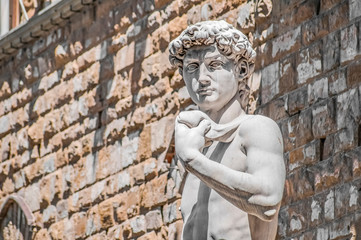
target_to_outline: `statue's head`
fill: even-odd
[[[229,96],[238,91],[241,99],[242,107],[245,108],[248,102],[248,90],[247,81],[254,71],[254,64],[256,54],[246,36],[231,25],[222,20],[220,21],[210,21],[200,22],[194,25],[188,27],[175,39],[169,44],[170,60],[172,65],[177,66],[186,83],[187,88],[193,101],[200,105],[208,98],[214,95],[212,92],[211,79],[215,78],[216,88],[219,88],[218,95],[220,94]],[[217,97],[213,97],[215,101],[222,103]],[[211,100],[208,104],[214,104]]]

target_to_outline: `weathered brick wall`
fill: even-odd
[[[38,239],[107,239],[137,238],[142,239],[179,239],[182,225],[179,208],[180,198],[178,191],[181,180],[176,168],[171,165],[174,115],[191,103],[180,76],[169,64],[167,46],[188,24],[207,19],[224,19],[242,29],[252,39],[258,55],[256,72],[250,82],[253,99],[250,111],[269,116],[278,122],[284,135],[285,151],[288,172],[282,209],[280,214],[279,239],[349,239],[361,212],[360,190],[361,186],[360,108],[361,104],[361,34],[361,2],[332,0],[283,0],[273,4],[265,0],[256,5],[252,2],[207,0],[126,0],[122,1],[98,0],[59,25],[44,36],[30,43],[2,61],[0,71],[0,204],[9,195],[15,193],[23,197],[33,212],[41,229],[37,233]]]
[[[361,60],[361,1],[322,0],[318,1],[295,1],[291,0],[273,4],[272,24],[268,32],[274,36],[257,47],[258,59],[257,72],[260,80],[259,105],[257,113],[269,116],[278,122],[284,136],[285,156],[288,171],[282,208],[280,212],[279,238],[308,239],[356,239],[351,237],[357,232],[357,239],[361,239],[361,178]]]

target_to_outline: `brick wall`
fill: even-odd
[[[107,239],[180,239],[182,223],[179,207],[181,178],[176,168],[171,164],[173,123],[176,114],[191,103],[180,76],[169,64],[167,46],[188,24],[207,19],[224,19],[241,29],[250,37],[257,52],[256,71],[249,83],[252,94],[251,111],[271,117],[278,122],[284,136],[286,161],[288,171],[283,202],[279,219],[278,239],[349,239],[356,230],[361,235],[359,224],[361,213],[361,121],[361,2],[356,0],[302,0],[262,1],[256,6],[254,2],[207,0],[126,0],[120,1],[98,0],[76,13],[43,36],[39,37],[2,60],[0,71],[0,203],[9,195],[16,193],[24,198],[35,216],[38,224],[37,239]]]

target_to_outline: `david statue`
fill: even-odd
[[[274,240],[277,234],[278,214],[283,193],[285,178],[285,167],[283,157],[283,145],[282,136],[278,126],[272,119],[263,116],[246,114],[248,100],[247,81],[254,71],[255,53],[245,35],[224,21],[206,21],[190,26],[169,44],[170,62],[179,69],[191,98],[199,109],[184,111],[177,116],[175,126],[175,145],[176,155],[188,173],[186,178],[182,196],[181,210],[184,222],[182,240],[222,239],[231,240]]]

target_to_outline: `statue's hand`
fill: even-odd
[[[211,126],[211,122],[205,119],[200,121],[198,125],[193,127],[186,125],[184,120],[181,114],[176,118],[175,125],[175,148],[177,156],[183,161],[186,162],[192,161],[201,151],[205,145],[206,141],[204,136],[209,130]]]

